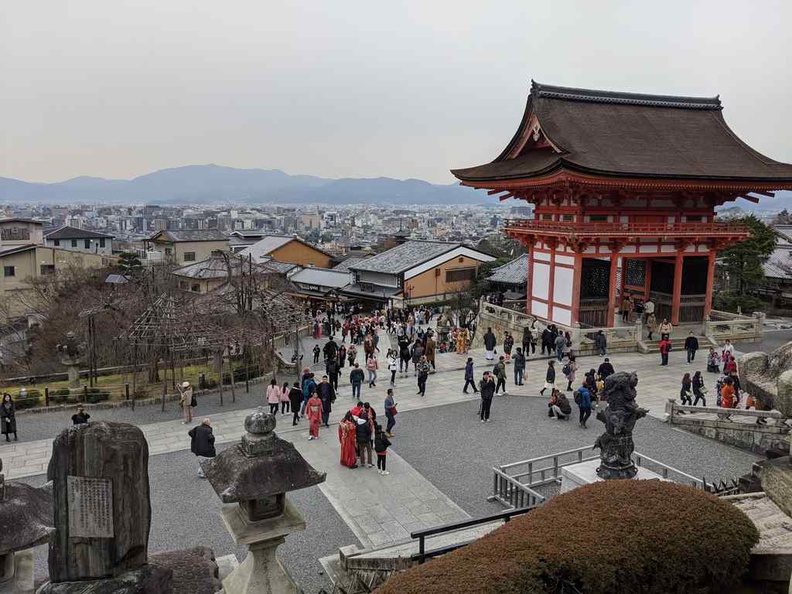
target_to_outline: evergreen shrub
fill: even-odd
[[[14,405],[17,410],[20,410],[37,407],[42,399],[42,395],[40,391],[36,389],[28,389],[25,396],[18,395],[14,400]]]
[[[700,490],[670,482],[654,480],[614,480],[595,483],[556,497],[543,506],[518,518],[468,546],[392,577],[378,590],[378,594],[457,594],[461,592],[492,594],[579,592],[589,594],[624,592],[645,594],[729,592],[748,567],[751,547],[758,542],[758,532],[747,516],[730,504]]]

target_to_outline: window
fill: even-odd
[[[446,270],[445,283],[452,283],[470,281],[473,279],[476,273],[476,268],[460,268],[456,269]]]
[[[4,266],[4,276],[7,277],[14,277],[15,275],[15,267],[13,266]]]
[[[194,252],[184,252],[184,256],[183,258],[185,262],[189,262],[197,260],[196,259],[196,253]]]
[[[60,240],[56,239],[54,241],[54,245],[55,247],[59,247],[60,245]]]
[[[593,222],[607,222],[608,220],[608,216],[606,215],[591,215],[590,217],[590,221]]]
[[[688,215],[686,218],[687,223],[688,222],[700,222],[704,219],[701,215],[697,215],[693,216]]]
[[[88,250],[90,250],[91,246],[91,240],[87,239],[85,239],[84,242],[84,248]]]
[[[55,265],[51,264],[42,264],[40,267],[40,273],[42,276],[55,273]]]
[[[104,238],[100,238],[99,241],[99,247],[101,248],[105,248],[106,246],[106,239]]]
[[[194,283],[193,285],[192,283],[191,291],[200,293],[200,284],[198,283]]]
[[[72,248],[76,248],[77,246],[77,241],[76,239],[72,239],[71,242],[71,246]]]
[[[543,214],[542,217],[543,220],[552,220],[553,216],[554,215],[547,213],[549,214]]]
[[[571,214],[566,214],[562,215],[562,220],[565,221],[572,221],[573,219],[573,215]]]

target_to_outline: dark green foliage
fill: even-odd
[[[758,302],[747,298],[752,292],[764,284],[765,278],[763,267],[776,248],[777,238],[773,229],[753,215],[744,217],[728,218],[728,222],[744,224],[750,228],[751,232],[750,238],[719,252],[718,257],[719,275],[726,279],[726,289],[719,297],[721,306],[726,307],[733,311],[739,306],[744,310],[758,309]]]
[[[751,547],[758,541],[758,532],[747,516],[727,502],[693,488],[665,481],[616,480],[596,483],[556,497],[544,506],[516,519],[471,545],[391,578],[378,590],[378,594],[456,594],[463,592],[482,594],[513,594],[575,592],[598,594],[621,592],[644,594],[730,592],[748,567]]]
[[[110,396],[110,392],[103,391],[99,388],[89,388],[86,397],[86,402],[92,404],[100,402],[109,400]]]
[[[140,259],[135,252],[123,252],[119,255],[118,266],[121,272],[126,275],[131,275],[141,270],[142,264]]]

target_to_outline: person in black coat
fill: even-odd
[[[484,372],[479,388],[481,395],[480,418],[482,423],[489,421],[491,405],[495,392],[496,385],[493,376],[488,372]]]
[[[9,393],[4,393],[0,405],[0,432],[5,435],[6,441],[10,441],[10,435],[14,434],[14,440],[18,441],[16,420],[15,415],[15,406]]]
[[[483,338],[486,354],[486,360],[494,360],[494,350],[497,343],[496,337],[491,328],[488,328]]]
[[[303,400],[303,394],[299,382],[295,381],[289,393],[289,398],[293,415],[293,425],[297,425],[299,421],[300,410]]]
[[[191,429],[188,434],[191,438],[191,452],[198,457],[199,465],[198,477],[205,478],[204,470],[200,465],[203,458],[212,458],[216,456],[216,452],[214,444],[215,440],[209,418],[204,418],[201,424]]]
[[[696,337],[692,331],[691,331],[685,341],[684,345],[687,355],[687,363],[689,364],[694,361],[696,352],[699,348],[699,343]]]
[[[603,362],[599,365],[597,373],[603,381],[604,380],[615,372],[613,365],[610,363],[609,358],[606,357]]]

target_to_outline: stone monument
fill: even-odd
[[[631,479],[639,472],[632,459],[634,448],[632,434],[636,421],[646,415],[649,410],[638,407],[635,401],[638,378],[636,373],[619,372],[606,377],[603,397],[609,406],[597,413],[597,419],[605,423],[605,432],[597,438],[593,448],[600,448],[600,465],[595,471],[601,479]]]
[[[292,444],[281,439],[274,433],[276,418],[261,407],[245,418],[246,433],[237,446],[226,449],[216,457],[202,463],[206,477],[224,504],[221,512],[223,520],[235,543],[248,545],[249,552],[245,560],[223,580],[224,594],[297,594],[298,588],[276,556],[276,550],[288,534],[305,529],[305,521],[295,507],[287,500],[286,493],[319,484],[326,479],[325,473],[319,473],[307,463]]]
[[[78,342],[74,332],[69,331],[66,334],[62,343],[56,346],[57,351],[60,353],[61,363],[67,367],[68,379],[70,388],[80,388],[79,380],[80,376],[79,369],[84,362],[85,345]]]
[[[52,492],[49,484],[39,489],[23,483],[11,483],[5,486],[2,471],[2,460],[0,460],[0,594],[32,594],[34,590],[33,556],[32,547],[47,543],[54,532],[52,513]]]
[[[49,559],[49,582],[39,589],[39,594],[81,593],[165,594],[172,590],[172,571],[148,563],[148,541],[151,517],[148,475],[148,446],[141,430],[131,424],[108,422],[67,427],[54,441],[47,476],[52,483],[53,493],[55,535],[50,542]]]

